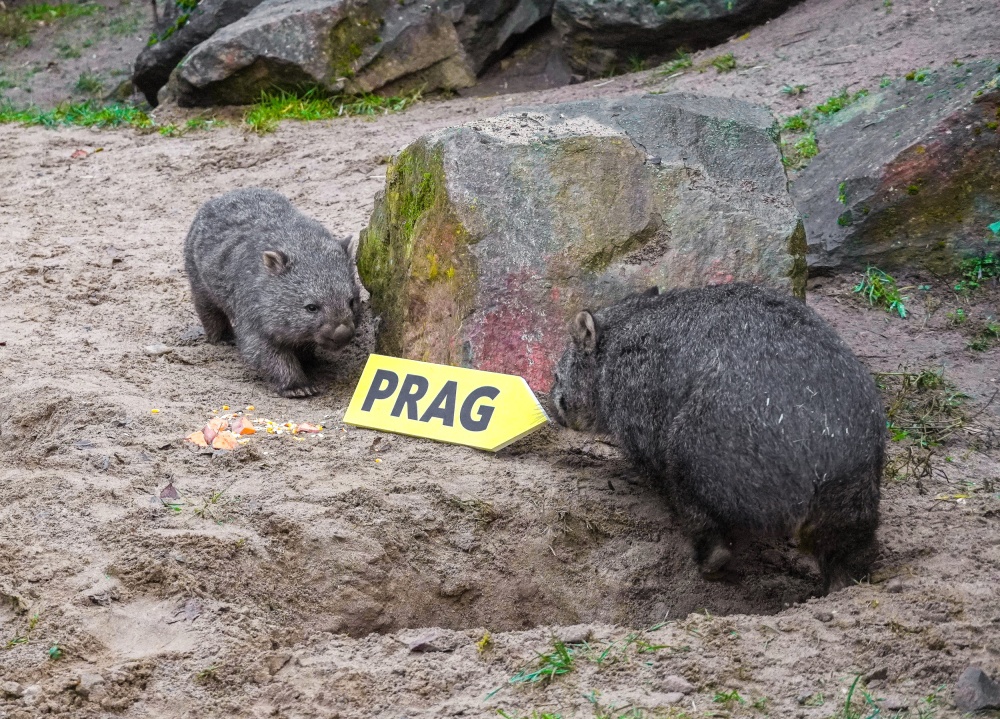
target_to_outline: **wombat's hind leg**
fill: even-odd
[[[865,577],[867,573],[876,548],[876,523],[860,523],[847,527],[839,527],[835,530],[819,528],[815,530],[813,551],[818,561],[823,583],[823,595],[838,591]]]
[[[198,293],[193,293],[193,300],[195,308],[205,333],[206,340],[213,344],[230,341],[234,339],[233,329],[226,314],[209,300]]]
[[[726,538],[717,523],[701,511],[692,507],[686,507],[680,511],[693,545],[695,561],[703,578],[710,580],[716,580],[724,578],[724,571],[732,556]]]

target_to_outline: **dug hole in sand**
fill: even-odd
[[[811,561],[785,545],[752,545],[740,555],[740,583],[702,582],[661,500],[608,443],[551,427],[494,454],[346,427],[340,421],[373,338],[362,337],[353,354],[326,374],[327,394],[304,402],[277,398],[241,364],[233,347],[207,345],[188,332],[195,319],[180,255],[184,233],[201,201],[237,186],[259,185],[278,190],[337,235],[362,229],[385,177],[381,159],[430,130],[500,113],[505,106],[644,90],[631,75],[597,89],[591,82],[536,96],[423,103],[399,116],[307,124],[288,123],[261,139],[229,127],[173,138],[118,131],[0,127],[0,472],[0,715],[7,717],[431,717],[546,716],[760,716],[826,719],[840,714],[855,678],[885,716],[955,717],[950,686],[969,664],[1000,674],[997,412],[997,354],[967,349],[998,303],[996,286],[957,298],[948,280],[929,276],[899,277],[911,297],[907,321],[868,306],[852,290],[856,277],[812,280],[808,299],[874,371],[910,373],[882,377],[887,401],[935,406],[934,427],[951,430],[931,453],[909,439],[892,444],[893,462],[884,485],[879,557],[872,582],[817,600],[818,576]],[[903,41],[865,75],[906,70],[929,42],[958,53],[967,25],[934,25],[920,13],[908,26],[900,13],[887,18],[863,3],[804,3],[750,39],[760,49],[792,41],[816,19],[821,36],[838,40],[836,27],[877,27]],[[182,440],[213,417],[251,407],[251,417],[324,426],[323,436],[260,431],[233,451],[201,451]],[[692,74],[685,88],[758,98],[765,79],[781,105],[787,65],[736,75]],[[792,59],[816,74],[816,96],[831,95],[865,68],[831,65],[813,38],[807,54]],[[917,391],[920,371],[942,368],[949,386]],[[948,319],[960,306],[973,320],[961,326]],[[872,714],[859,687],[852,706]]]

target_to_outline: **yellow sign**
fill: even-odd
[[[346,424],[464,445],[495,452],[547,423],[549,418],[522,377],[422,362],[373,354],[369,358],[344,419]]]

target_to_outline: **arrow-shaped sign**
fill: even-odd
[[[549,418],[522,377],[422,362],[373,354],[369,358],[344,419],[346,424],[464,445],[495,452],[547,423]]]

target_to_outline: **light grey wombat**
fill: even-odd
[[[729,285],[633,295],[598,312],[579,312],[572,326],[572,341],[558,365],[552,395],[558,422],[575,429],[609,433],[616,438],[633,461],[664,486],[672,510],[692,540],[696,562],[705,576],[717,576],[731,558],[730,543],[734,537],[798,534],[801,547],[818,557],[825,592],[840,588],[866,572],[874,550],[885,448],[886,417],[872,377],[832,328],[801,300],[751,285]]]
[[[360,304],[349,238],[337,240],[318,222],[303,215],[282,195],[263,189],[237,189],[209,201],[198,210],[185,242],[185,263],[195,306],[209,343],[234,340],[244,360],[267,379],[284,397],[306,397],[318,392],[306,376],[302,363],[312,361],[316,350],[340,350],[352,340],[359,318]]]

